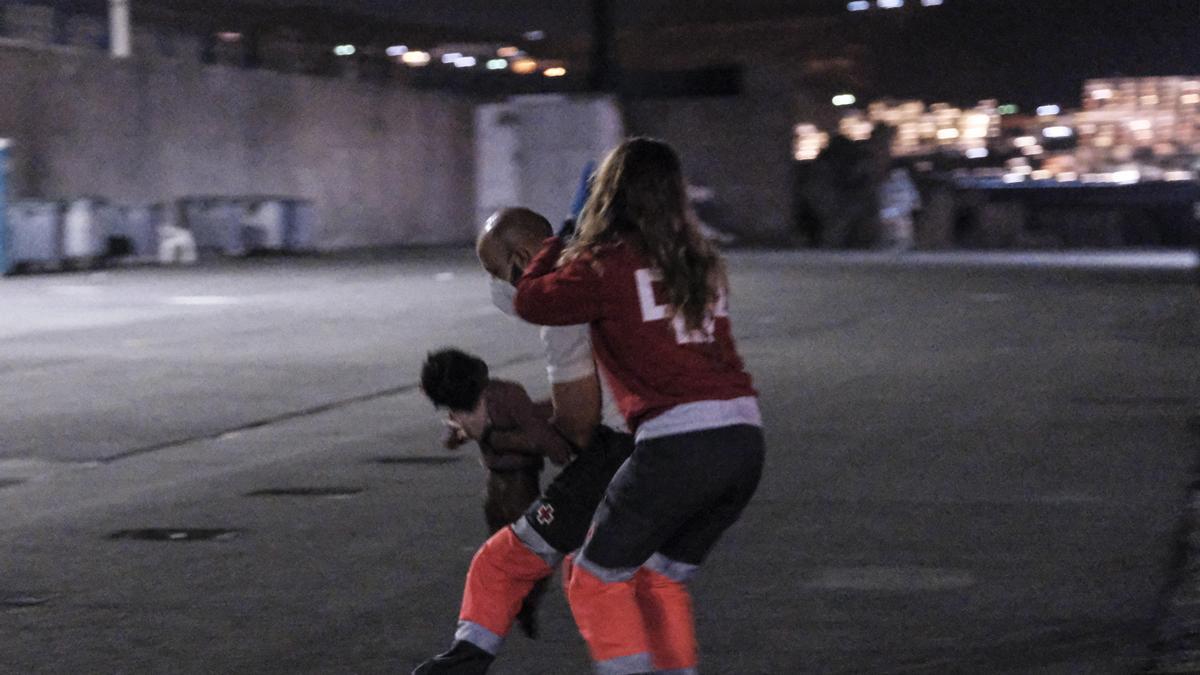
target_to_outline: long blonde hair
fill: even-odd
[[[632,138],[624,142],[608,154],[592,181],[591,192],[580,217],[575,239],[562,253],[558,264],[565,264],[582,254],[622,240],[638,246],[662,275],[670,304],[677,315],[682,315],[688,330],[703,327],[707,311],[726,282],[723,262],[714,247],[700,234],[689,206],[679,157],[667,143],[650,138]]]

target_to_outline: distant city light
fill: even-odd
[[[409,51],[407,46],[403,45],[395,45],[387,48],[386,53],[388,56],[393,58],[402,56]]]
[[[1044,148],[1040,145],[1034,144],[1036,145],[1030,145],[1022,148],[1022,153],[1027,156],[1034,156],[1039,155],[1044,153]]]
[[[1067,138],[1073,135],[1073,131],[1070,127],[1064,126],[1052,126],[1044,129],[1042,133],[1045,138]]]
[[[1030,178],[1035,181],[1049,180],[1053,178],[1053,175],[1051,171],[1042,169],[1044,170],[1035,170],[1030,174]]]
[[[1012,142],[1015,147],[1022,148],[1038,144],[1036,137],[1032,136],[1022,136],[1014,139]]]
[[[867,0],[853,0],[847,4],[847,9],[852,12],[861,11],[865,11],[870,9],[870,2]]]
[[[1025,181],[1025,176],[1023,174],[1011,173],[1007,173],[1003,175],[1002,180],[1005,183],[1017,183]]]
[[[463,57],[463,54],[456,52],[451,52],[445,53],[441,56],[441,62],[444,64],[453,64],[459,59]]]
[[[1196,104],[1200,104],[1200,94],[1186,94],[1181,97],[1181,103],[1187,105]]]
[[[1149,120],[1143,119],[1136,120],[1130,121],[1128,125],[1131,130],[1138,131],[1144,131],[1152,129],[1152,124]]]
[[[935,6],[939,6],[943,4],[943,0],[921,0],[921,5],[928,7]]]
[[[476,58],[471,56],[462,56],[454,61],[454,66],[457,68],[465,68],[474,67],[477,63]]]
[[[407,65],[415,67],[420,67],[428,65],[431,60],[431,56],[428,52],[420,51],[408,51],[402,55],[401,60]]]
[[[851,94],[842,94],[832,97],[832,105],[840,107],[854,105],[857,100],[855,96]]]
[[[894,9],[904,7],[904,0],[877,0],[878,7],[882,9]]]
[[[1101,100],[1111,99],[1113,96],[1113,90],[1108,88],[1100,88],[1102,89],[1097,89],[1092,92],[1092,96],[1094,99]]]
[[[496,53],[498,57],[508,58],[517,57],[520,53],[520,49],[514,46],[505,46],[498,49]]]
[[[1013,104],[1006,104],[997,107],[997,113],[1001,115],[1013,115],[1018,113],[1019,109],[1017,105]]]
[[[230,43],[238,42],[243,38],[242,34],[238,32],[227,31],[225,32],[220,32],[216,33],[217,39],[223,42]]]
[[[1052,116],[1060,114],[1061,110],[1060,106],[1051,104],[1053,105],[1047,105],[1039,106],[1036,110],[1036,114],[1039,116]]]
[[[1195,172],[1184,170],[1176,170],[1174,171],[1168,171],[1163,174],[1163,179],[1170,182],[1195,180],[1196,176]]]
[[[531,74],[537,71],[538,67],[538,64],[536,60],[529,58],[523,58],[512,61],[511,70],[515,73],[523,75]]]
[[[1148,95],[1140,96],[1140,103],[1145,106],[1157,106],[1159,102],[1159,96],[1152,94]]]
[[[488,60],[485,67],[489,70],[503,70],[508,68],[508,60],[501,58]]]
[[[951,140],[959,138],[960,132],[955,128],[944,128],[938,130],[936,134],[937,138],[943,140]]]
[[[530,41],[540,41],[545,39],[545,32],[541,30],[534,30],[523,33],[523,39]]]
[[[356,49],[354,45],[350,44],[336,45],[333,51],[336,56],[351,56],[356,53]]]
[[[981,159],[989,156],[989,150],[985,147],[968,148],[964,153],[967,158],[976,159]]]
[[[567,72],[566,68],[562,67],[551,67],[542,72],[545,77],[560,77],[565,76]]]
[[[1135,169],[1124,170],[1116,171],[1111,174],[1111,181],[1120,184],[1133,184],[1139,182],[1141,177],[1140,172]]]
[[[1079,176],[1077,172],[1062,172],[1056,175],[1056,179],[1060,182],[1074,182],[1079,180]]]

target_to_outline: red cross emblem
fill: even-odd
[[[538,523],[545,525],[549,525],[554,520],[554,509],[552,505],[548,504],[542,504],[537,510],[536,515]]]

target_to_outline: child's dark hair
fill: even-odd
[[[475,408],[489,380],[489,370],[485,362],[479,358],[454,348],[445,348],[428,354],[421,373],[421,388],[435,406],[461,411],[469,411]]]

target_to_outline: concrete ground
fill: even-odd
[[[402,673],[449,642],[468,558],[485,535],[479,500],[483,474],[470,448],[453,455],[438,447],[439,421],[414,386],[421,358],[431,348],[452,343],[485,356],[501,374],[546,392],[535,333],[493,310],[469,251],[438,251],[328,259],[254,260],[183,270],[146,269],[0,279],[0,673]],[[704,673],[1119,673],[1143,664],[1169,570],[1174,531],[1194,465],[1198,316],[1191,256],[1167,256],[1152,265],[985,257],[936,258],[741,252],[732,255],[734,328],[762,396],[769,446],[768,469],[756,499],[694,583]],[[557,590],[544,604],[542,640],[514,635],[493,672],[501,675],[587,673],[584,648]],[[231,530],[209,541],[112,538],[115,532],[142,528],[210,528]],[[348,493],[322,496],[252,495],[279,488],[339,488]]]

